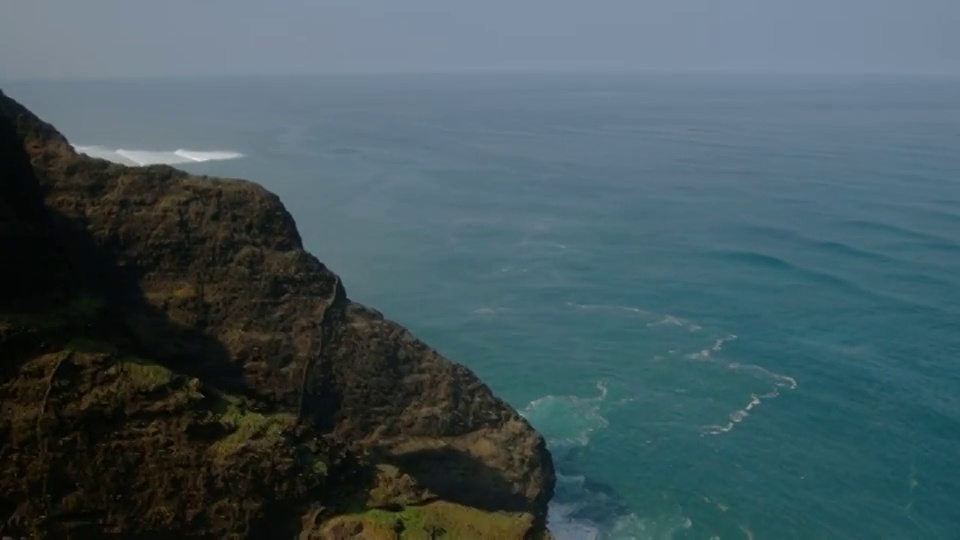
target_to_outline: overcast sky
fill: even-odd
[[[721,70],[742,71],[960,73],[960,0],[269,0],[0,0],[0,79],[87,77],[359,72],[405,72],[487,70],[616,70]]]

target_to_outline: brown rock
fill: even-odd
[[[449,361],[377,312],[349,301],[338,277],[303,249],[294,221],[275,195],[250,182],[196,177],[166,166],[130,168],[77,155],[61,135],[0,92],[0,135],[6,176],[0,177],[0,245],[19,257],[5,259],[3,268],[32,286],[19,287],[0,281],[0,401],[16,405],[0,410],[0,472],[0,532],[6,520],[20,529],[72,522],[101,531],[256,535],[259,526],[300,531],[304,519],[320,524],[336,511],[317,511],[318,500],[327,508],[345,508],[354,492],[377,488],[376,505],[407,505],[436,499],[465,507],[525,515],[531,531],[542,529],[554,481],[552,462],[541,436],[465,367]],[[131,353],[143,359],[147,379],[162,372],[165,385],[146,392],[123,374],[121,358]],[[88,341],[108,344],[109,352],[71,354],[78,333]],[[24,461],[31,451],[47,452],[37,465]],[[352,526],[337,529],[336,535],[362,534]],[[23,146],[11,148],[12,124]],[[50,484],[55,476],[62,485],[52,498]],[[106,490],[118,489],[112,502]],[[11,481],[12,470],[25,471]]]

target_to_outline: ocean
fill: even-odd
[[[469,366],[548,437],[560,477],[549,525],[559,539],[703,539],[960,538],[960,79],[926,77],[674,74],[458,74],[27,82],[4,83],[5,91],[54,124],[83,151],[132,163],[171,162],[194,173],[251,178],[279,194],[296,219],[307,248],[341,275],[351,298],[376,307],[451,358]]]

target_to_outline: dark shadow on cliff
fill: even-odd
[[[45,244],[46,236],[40,227],[40,222],[46,213],[39,184],[36,178],[15,126],[0,113],[0,277],[0,309],[17,297],[38,295],[47,292],[53,285],[53,279],[60,262]],[[4,95],[0,92],[0,105]]]
[[[529,502],[523,496],[512,491],[513,484],[500,471],[485,464],[476,458],[464,452],[448,449],[427,449],[385,459],[415,479],[420,486],[429,490],[443,500],[492,511],[525,512],[529,510]],[[475,485],[484,485],[484,491],[474,491],[464,490],[464,486]]]
[[[173,321],[161,310],[149,304],[131,270],[120,267],[109,251],[102,248],[76,223],[54,211],[47,211],[38,224],[43,233],[31,237],[27,249],[6,252],[23,267],[18,271],[9,273],[15,281],[0,299],[0,315],[12,316],[32,331],[0,340],[5,357],[0,368],[0,376],[8,377],[17,371],[19,363],[11,355],[22,359],[27,355],[46,349],[101,344],[119,352],[156,361],[180,373],[202,379],[206,383],[234,393],[244,393],[243,368],[234,363],[226,348],[217,340],[196,329],[184,327]],[[47,272],[50,263],[56,266]]]
[[[233,362],[225,347],[217,340],[196,329],[183,327],[170,319],[163,311],[149,304],[137,280],[137,268],[122,267],[107,246],[99,245],[83,225],[44,205],[42,185],[12,121],[0,114],[0,247],[3,251],[0,261],[0,316],[20,323],[30,331],[0,336],[0,347],[5,353],[0,365],[0,376],[6,378],[16,373],[25,355],[75,342],[107,344],[128,354],[136,354],[159,362],[181,373],[201,378],[207,383],[231,391],[243,391],[243,369]]]
[[[73,271],[81,278],[88,291],[104,300],[104,309],[92,338],[112,339],[114,343],[137,355],[157,361],[178,372],[200,378],[206,383],[228,391],[241,392],[244,388],[242,367],[234,363],[230,355],[222,343],[197,329],[183,326],[171,320],[167,314],[147,301],[138,282],[138,269],[120,266],[110,250],[100,246],[79,224],[55,212],[50,212],[50,222],[68,257]]]

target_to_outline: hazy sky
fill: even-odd
[[[960,73],[960,0],[290,0],[0,0],[0,79],[159,75],[232,74],[492,70],[723,70],[827,72],[915,72]]]

